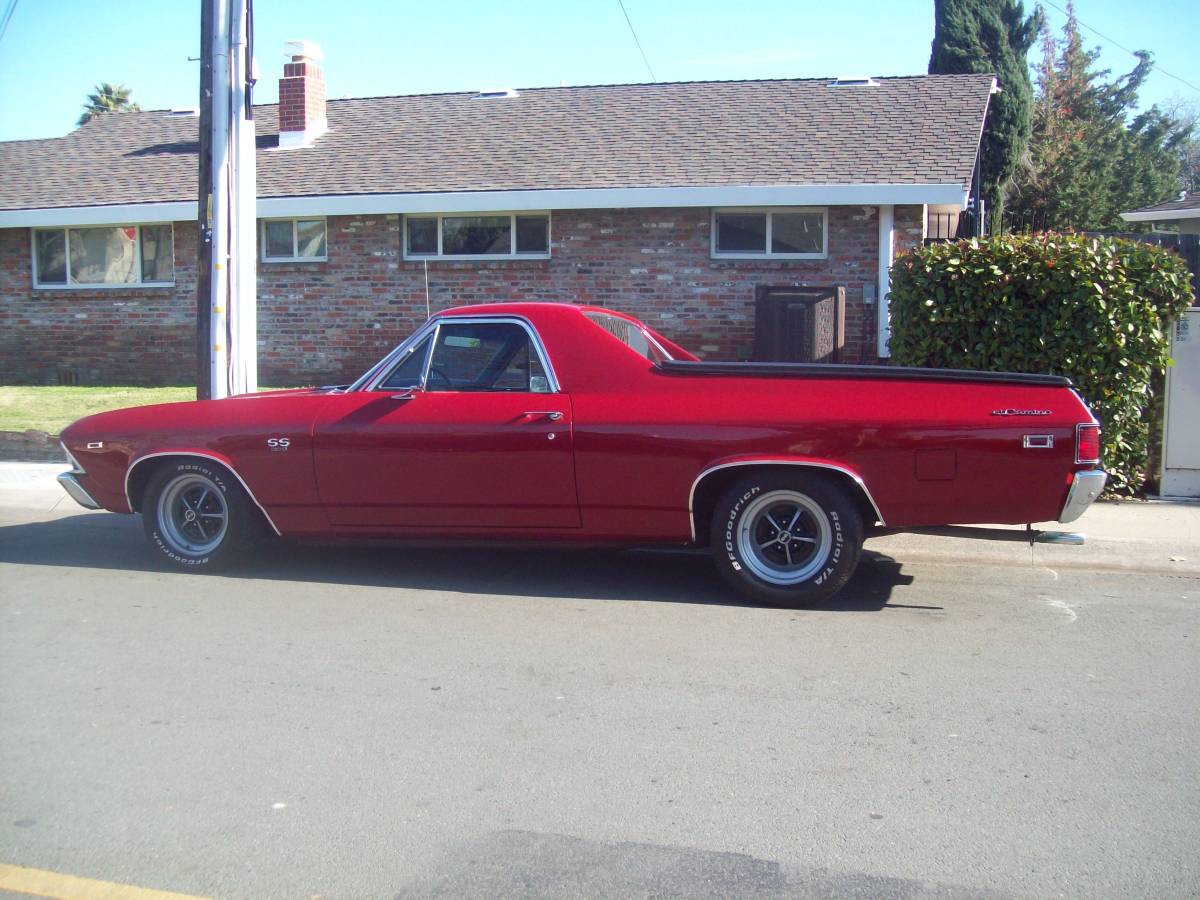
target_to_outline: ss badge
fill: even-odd
[[[290,444],[290,439],[286,437],[273,437],[267,439],[267,445],[270,450],[274,452],[288,451]]]

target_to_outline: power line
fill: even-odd
[[[626,20],[631,33],[648,71],[653,82],[657,82],[657,79],[653,71],[636,33],[634,27],[622,0],[617,0]]]
[[[18,0],[10,0],[8,6],[0,20],[0,40],[2,40],[10,21],[17,6]]]
[[[1076,16],[1075,20],[1078,24],[1092,32],[1118,49],[1137,57],[1137,53],[1119,43],[1083,21]],[[1183,84],[1193,90],[1200,93],[1200,87],[1164,69],[1156,63],[1154,67],[1156,71]],[[1050,0],[1041,0],[1049,6],[1066,16],[1070,17],[1067,11]]]

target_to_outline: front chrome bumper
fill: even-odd
[[[78,503],[85,508],[93,510],[102,508],[79,483],[76,477],[81,472],[69,471],[59,474],[58,480],[68,494]]]
[[[1102,492],[1107,480],[1107,473],[1101,470],[1075,472],[1065,504],[1058,519],[1059,523],[1067,523],[1077,520]]]

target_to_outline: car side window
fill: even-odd
[[[532,348],[529,334],[521,325],[505,322],[483,323],[463,323],[443,322],[439,328],[425,383],[426,391],[473,391],[550,392],[549,382],[537,352]]]
[[[410,349],[390,374],[380,385],[380,389],[388,389],[411,388],[420,386],[426,359],[432,339],[431,335],[421,341],[418,345]]]

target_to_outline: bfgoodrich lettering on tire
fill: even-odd
[[[711,543],[715,561],[724,578],[741,592],[759,601],[781,606],[805,606],[825,601],[843,587],[852,575],[860,557],[863,534],[862,518],[856,503],[841,487],[818,474],[770,471],[745,476],[729,487],[715,507],[711,528]]]
[[[241,488],[222,467],[202,459],[181,459],[161,464],[149,481],[141,505],[144,530],[153,548],[172,565],[186,570],[216,570],[232,564],[249,548],[256,531],[256,514]]]

